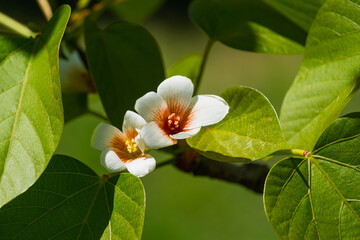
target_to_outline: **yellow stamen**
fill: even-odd
[[[125,145],[126,143],[127,150],[129,153],[133,153],[137,151],[138,149],[138,147],[136,143],[134,138],[130,139],[132,140],[126,140]]]

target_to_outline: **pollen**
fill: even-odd
[[[180,116],[176,115],[175,113],[171,113],[168,118],[168,119],[167,123],[170,130],[174,130],[178,128],[180,124],[180,118],[181,120]]]
[[[126,143],[127,150],[129,153],[133,153],[137,151],[138,149],[138,147],[136,143],[134,138],[130,139],[132,140],[126,140],[125,145]]]

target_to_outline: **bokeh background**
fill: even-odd
[[[193,239],[202,240],[222,239],[269,240],[277,238],[266,218],[262,201],[262,196],[237,185],[202,177],[195,177],[187,173],[182,172],[171,165],[168,165],[157,169],[152,173],[142,179],[146,189],[146,215],[143,236],[144,240],[156,239],[161,240]],[[266,95],[279,114],[282,101],[296,75],[301,63],[302,56],[278,56],[244,52],[227,47],[217,42],[211,51],[200,88],[200,94],[221,94],[226,88],[236,85],[249,86],[257,89]],[[151,17],[143,24],[153,35],[158,42],[163,55],[164,65],[168,68],[179,59],[189,53],[203,51],[207,40],[205,34],[192,24],[187,15],[187,7],[190,1],[174,1],[169,0]],[[91,166],[99,175],[105,171],[99,164],[99,153],[90,147],[90,139],[92,131],[101,120],[91,115],[84,115],[67,123],[57,153],[70,155]],[[12,0],[14,1],[0,1],[0,10],[21,21],[42,24],[44,20],[40,11],[34,1]],[[345,109],[344,113],[359,110],[359,93]],[[104,21],[113,21],[114,17],[109,12]],[[157,160],[164,161],[168,156],[158,154]],[[97,109],[102,108],[95,99],[92,108]],[[56,2],[74,4],[74,1],[58,1]],[[273,164],[273,161],[265,164]]]

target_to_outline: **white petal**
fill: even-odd
[[[126,162],[126,166],[128,171],[132,174],[138,177],[143,177],[154,170],[156,166],[156,162],[154,158],[149,155],[147,157],[139,158],[132,161],[130,161]]]
[[[186,124],[185,129],[193,129],[198,127],[211,125],[219,122],[226,116],[229,110],[229,106],[225,100],[218,96],[212,95],[200,95],[192,98],[191,104],[192,108],[191,112],[189,116],[189,122]]]
[[[135,138],[135,142],[138,146],[142,153],[143,152],[144,152],[146,147],[145,145],[145,141],[144,143],[143,139],[141,139],[140,135],[137,135]]]
[[[158,94],[169,104],[167,105],[171,105],[170,103],[174,102],[180,104],[185,110],[189,105],[192,97],[193,91],[193,84],[191,80],[185,77],[181,76],[174,76],[165,80],[158,86],[157,90],[157,94]]]
[[[92,147],[100,151],[102,151],[109,147],[110,147],[110,143],[113,138],[117,135],[122,135],[121,131],[115,127],[111,125],[104,123],[100,123],[95,129],[93,134],[92,137],[91,144],[92,142]]]
[[[150,122],[156,120],[158,116],[160,116],[163,112],[163,111],[167,109],[167,105],[163,98],[154,92],[149,92],[137,100],[135,104],[135,110],[148,122]]]
[[[170,136],[171,138],[179,140],[182,139],[184,139],[195,136],[195,135],[200,131],[201,127],[197,127],[199,128],[196,128],[182,132],[180,132],[176,134]]]
[[[127,130],[137,129],[141,129],[146,123],[146,122],[141,116],[136,113],[132,111],[127,111],[125,114],[122,129],[124,134]]]
[[[151,123],[148,123],[141,129],[140,136],[143,140],[147,148],[152,149],[156,149],[166,147],[172,145],[176,143],[176,140],[175,140],[171,138],[154,122],[149,122]]]
[[[86,76],[88,76],[88,72],[85,67],[77,51],[73,51],[68,57],[68,59],[60,58],[59,61],[59,70],[60,78],[62,85],[62,89],[66,92],[85,92],[89,91],[89,87],[87,83]]]
[[[115,152],[109,149],[102,151],[100,158],[101,160],[100,162],[102,166],[108,170],[110,172],[118,172],[123,170],[127,168],[126,167],[125,165],[120,159]]]

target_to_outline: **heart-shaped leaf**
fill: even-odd
[[[309,150],[313,148],[317,140],[329,124],[336,119],[358,89],[359,85],[360,67],[360,46],[358,43],[360,36],[359,28],[360,20],[360,1],[344,0],[328,0],[319,11],[317,16],[310,30],[307,40],[304,59],[295,81],[286,95],[281,111],[280,119],[286,140],[294,147]]]
[[[85,39],[87,47],[87,52],[86,52],[89,68],[107,115],[112,124],[120,128],[122,125],[124,115],[127,110],[134,108],[135,101],[147,92],[153,90],[161,81],[165,79],[164,70],[159,48],[155,40],[145,28],[131,23],[120,23],[114,24],[103,30],[99,30],[94,23],[88,21],[85,25]]]
[[[164,4],[165,0],[132,0],[130,1],[113,1],[113,4],[110,4],[109,9],[110,10],[122,19],[126,21],[128,21],[140,24],[153,14]]]
[[[0,209],[0,238],[5,239],[102,239],[129,239],[140,240],[143,226],[145,207],[145,199],[143,186],[139,178],[131,174],[125,173],[110,178],[99,177],[89,168],[75,159],[65,156],[55,155],[47,168],[37,182],[24,193],[13,200]]]
[[[276,113],[273,107],[266,97],[261,93],[254,89],[245,87],[231,87],[224,92],[221,96],[226,100],[230,107],[229,113],[220,123],[203,129],[195,136],[187,140],[189,145],[199,151],[204,155],[210,158],[221,161],[237,162],[244,161],[255,160],[261,158],[281,149],[289,148],[284,140]]]
[[[305,44],[306,32],[269,6],[261,0],[194,0],[190,6],[189,11],[190,18],[200,27],[204,30],[211,39],[215,41],[219,41],[228,46],[238,49],[250,51],[274,54],[301,54],[303,51],[303,45]]]
[[[317,142],[314,152],[309,154],[306,158],[290,158],[279,161],[271,170],[266,180],[264,200],[266,213],[271,224],[281,239],[357,239],[360,235],[360,156],[359,152],[360,140],[360,113],[354,113],[339,119],[329,126]]]
[[[64,120],[59,77],[59,45],[66,27],[70,14],[70,6],[62,6],[55,12],[53,17],[47,25],[41,35],[35,39],[29,40],[27,44],[23,45],[16,40],[15,44],[16,48],[0,63],[0,171],[0,207],[4,204],[25,190],[34,183],[46,167],[58,144],[62,132]]]

